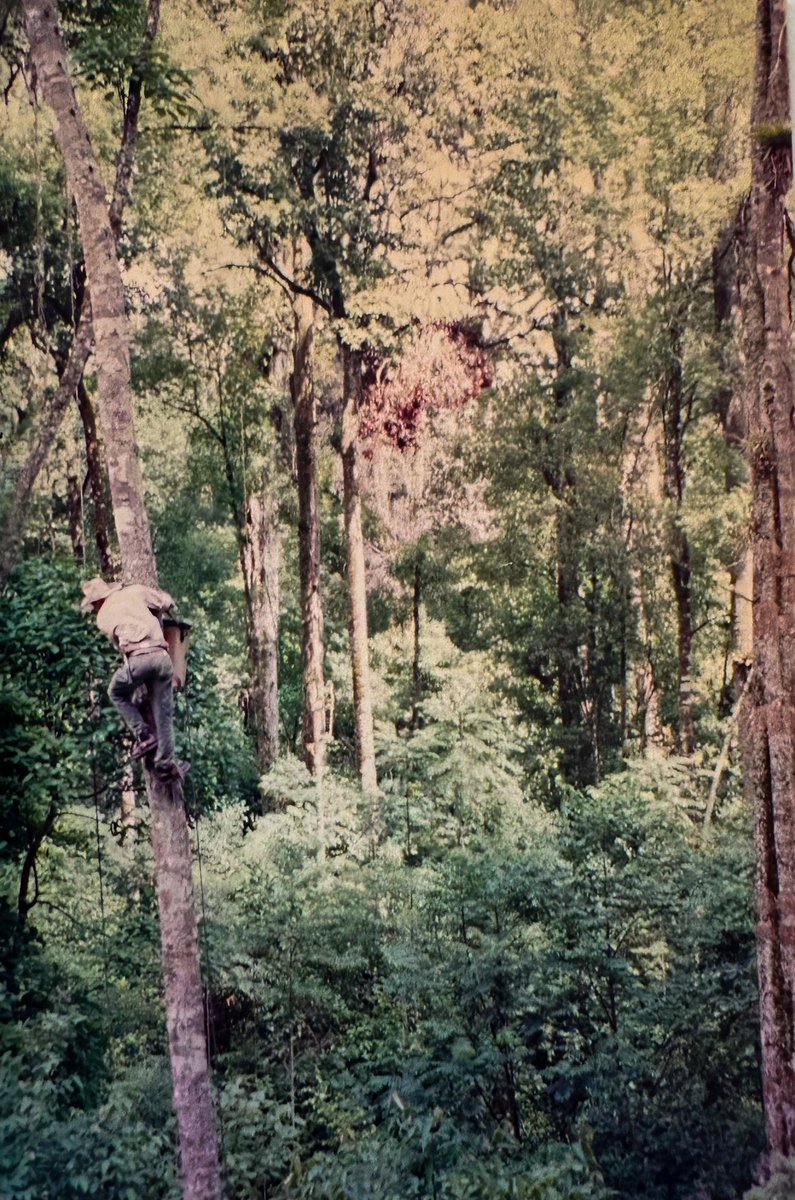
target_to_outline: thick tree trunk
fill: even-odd
[[[83,297],[80,317],[67,360],[59,372],[59,386],[44,417],[38,439],[24,464],[13,501],[0,540],[0,587],[5,582],[18,556],[30,497],[38,475],[51,450],[65,412],[81,380],[91,352],[92,326],[90,304]],[[138,131],[143,82],[142,71],[157,33],[159,21],[159,0],[149,0],[146,26],[139,59],[129,82],[122,141],[120,146],[110,218],[115,239],[121,236],[123,212],[128,199]],[[96,515],[96,538],[101,570],[110,574],[113,568],[103,488],[103,499]],[[10,317],[3,333],[7,337],[14,324]],[[92,482],[92,499],[96,499]],[[92,467],[88,466],[90,481]]]
[[[245,565],[251,602],[249,646],[252,671],[251,706],[250,712],[260,766],[266,771],[277,760],[279,749],[279,710],[278,677],[280,599],[280,573],[282,553],[281,533],[276,495],[263,477],[261,488],[248,499],[246,513]]]
[[[753,628],[754,664],[740,712],[740,733],[747,793],[755,809],[757,865],[756,884],[763,1093],[769,1150],[785,1156],[795,1153],[795,1053],[793,1023],[795,1008],[795,431],[792,420],[794,403],[784,200],[792,179],[792,155],[789,125],[785,0],[759,0],[757,11],[757,62],[752,124],[752,191],[742,309],[747,373],[747,436],[753,487],[751,542],[754,566]]]
[[[77,206],[95,336],[99,411],[108,459],[108,471],[125,581],[156,584],[156,569],[144,500],[133,421],[127,325],[122,284],[104,189],[67,69],[66,53],[53,0],[24,0],[25,19],[37,81],[56,118],[56,135],[65,165],[68,185]],[[180,785],[163,784],[147,771],[147,788],[152,818],[152,839],[160,917],[162,954],[174,1104],[177,1115],[185,1196],[191,1200],[216,1200],[221,1194],[217,1133],[209,1080],[189,840]]]
[[[342,349],[343,387],[342,456],[349,601],[349,628],[352,668],[357,760],[362,789],[365,794],[374,794],[378,788],[375,758],[373,717],[370,679],[365,562],[358,456],[359,451],[358,430],[362,393],[361,355],[343,343]]]
[[[76,202],[91,302],[100,408],[107,435],[108,465],[115,517],[122,527],[117,533],[126,550],[124,569],[126,579],[140,581],[152,572],[153,560],[148,521],[143,504],[143,492],[132,413],[128,335],[122,280],[116,256],[104,188],[100,180],[89,139],[66,68],[65,53],[54,4],[45,0],[25,0],[26,23],[39,87],[56,115],[56,136],[65,162],[68,184]]]
[[[308,298],[296,295],[293,300],[294,322],[294,350],[291,386],[293,403],[299,519],[299,560],[302,624],[303,715],[302,736],[304,760],[311,773],[318,779],[322,779],[325,765],[326,747],[324,661],[324,621],[320,581],[321,548],[315,432],[316,414],[314,387],[314,306]]]

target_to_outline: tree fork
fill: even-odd
[[[56,118],[56,136],[64,161],[68,184],[77,208],[95,335],[99,414],[108,457],[108,474],[125,581],[156,584],[157,577],[144,498],[133,419],[128,339],[123,286],[109,220],[107,199],[67,68],[66,53],[53,0],[24,0],[25,22],[38,82]],[[180,785],[162,784],[147,770],[147,788],[152,816],[152,837],[160,918],[163,970],[174,1103],[178,1124],[185,1200],[218,1200],[222,1193],[216,1124],[209,1079],[189,839]]]

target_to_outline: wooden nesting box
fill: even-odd
[[[163,621],[163,633],[168,646],[168,651],[172,661],[174,684],[175,688],[185,688],[187,676],[187,655],[192,625],[185,621],[166,617]]]

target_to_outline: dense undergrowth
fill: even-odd
[[[637,760],[587,792],[562,789],[556,806],[537,802],[518,768],[526,730],[485,686],[490,664],[482,653],[464,654],[437,629],[429,641],[429,697],[421,730],[380,726],[384,781],[375,837],[368,834],[357,786],[341,769],[328,776],[322,798],[296,758],[286,757],[257,792],[232,699],[213,678],[199,648],[191,712],[196,760],[188,803],[203,814],[193,828],[210,1038],[230,1198],[447,1198],[735,1197],[743,1191],[764,1144],[759,1101],[749,819],[741,800],[727,796],[707,841],[702,830],[703,785],[678,762]],[[5,597],[0,632],[9,649],[2,673],[2,916],[3,958],[0,1150],[6,1199],[176,1197],[155,901],[145,820],[135,840],[114,823],[124,757],[121,736],[104,700],[105,649],[76,609],[74,572],[39,561],[20,568]],[[19,894],[21,867],[53,803],[58,812],[41,846],[24,905]],[[378,650],[382,665],[399,652],[392,639]],[[319,800],[325,812],[325,858],[320,854]],[[92,676],[93,708],[86,706],[85,665]],[[104,781],[93,804],[92,773]]]

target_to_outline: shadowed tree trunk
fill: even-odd
[[[363,793],[374,794],[377,790],[373,719],[369,664],[366,580],[361,497],[358,458],[359,451],[358,430],[362,396],[361,354],[342,344],[343,380],[342,454],[349,604],[349,620],[358,769]]]
[[[244,557],[250,603],[249,651],[252,669],[251,717],[260,765],[267,770],[277,760],[279,749],[279,715],[278,670],[280,597],[280,574],[282,551],[278,504],[274,489],[263,472],[261,487],[247,500]]]
[[[77,564],[81,566],[85,563],[85,549],[83,533],[82,494],[82,484],[80,478],[70,470],[67,476],[67,482],[66,499],[70,538],[73,556]]]
[[[677,615],[679,747],[683,754],[692,754],[696,748],[696,737],[691,680],[693,660],[692,572],[689,538],[682,522],[682,510],[685,488],[683,445],[685,431],[689,421],[692,398],[685,395],[682,362],[682,338],[681,317],[674,311],[670,327],[670,356],[663,386],[662,415],[665,440],[665,458],[663,478],[664,493],[670,505],[668,537],[668,551]]]
[[[795,1153],[795,1049],[792,1030],[795,1007],[795,442],[791,331],[788,297],[785,197],[792,178],[785,0],[759,0],[757,10],[757,57],[752,122],[752,190],[742,291],[743,332],[747,371],[746,419],[753,492],[751,538],[754,567],[753,610],[753,669],[740,710],[740,733],[747,795],[754,805],[756,824],[757,947],[759,972],[763,1094],[769,1151],[785,1156]]]
[[[556,591],[558,611],[556,636],[552,655],[557,682],[558,699],[562,728],[562,765],[566,776],[578,786],[594,784],[597,774],[595,746],[585,716],[588,700],[582,655],[582,631],[577,519],[578,479],[565,444],[566,435],[562,432],[564,445],[545,467],[544,478],[557,500],[556,522]],[[552,325],[556,372],[552,385],[557,423],[563,428],[567,422],[572,401],[571,378],[573,363],[569,317],[562,302],[556,308]]]
[[[260,466],[257,489],[250,495],[246,495],[246,467],[239,468],[226,405],[224,372],[216,366],[217,418],[213,423],[196,410],[192,410],[220,448],[244,594],[246,648],[252,682],[247,694],[247,718],[255,743],[258,760],[263,770],[268,770],[278,756],[279,736],[278,679],[279,609],[279,579],[282,551],[277,495],[273,480],[273,465]],[[278,367],[273,373],[274,382],[280,381]]]
[[[310,299],[297,295],[293,299],[294,325],[294,346],[291,385],[293,403],[299,519],[299,563],[301,594],[303,697],[302,743],[305,764],[316,779],[322,779],[325,765],[326,748],[324,662],[324,622],[320,584],[321,547],[315,436],[316,415],[313,350],[314,328],[314,307]]]
[[[423,555],[418,549],[414,563],[412,605],[413,631],[412,678],[412,711],[410,728],[416,730],[420,728],[422,723],[422,684],[421,661],[421,631],[422,573]]]
[[[155,585],[157,580],[133,423],[128,337],[123,288],[103,185],[67,69],[66,53],[53,0],[24,0],[25,21],[38,83],[56,118],[56,137],[64,160],[68,185],[76,203],[94,326],[99,413],[107,455],[111,494],[125,581]],[[163,784],[146,771],[160,921],[162,956],[174,1104],[178,1122],[184,1195],[191,1200],[216,1200],[221,1194],[217,1133],[209,1079],[189,839],[180,785]]]
[[[579,625],[576,613],[579,600],[579,573],[573,549],[573,521],[569,507],[574,486],[572,474],[567,469],[565,482],[558,495],[560,502],[556,518],[556,593],[558,608],[558,628],[555,649],[558,701],[563,731],[563,769],[580,786],[594,783],[596,775],[592,747],[583,727],[582,682],[580,651]]]
[[[110,518],[103,475],[102,462],[94,409],[82,378],[78,384],[77,393],[78,405],[84,433],[88,487],[91,498],[94,518],[94,535],[101,572],[104,576],[112,576],[114,568],[110,542]]]

